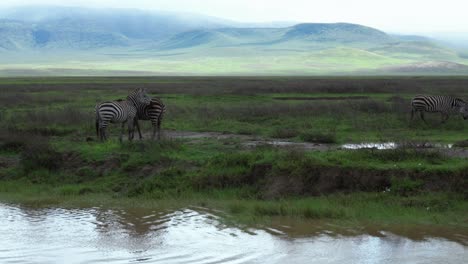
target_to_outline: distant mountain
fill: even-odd
[[[101,9],[43,6],[30,6],[0,10],[0,76],[23,71],[53,74],[88,73],[94,70],[98,72],[132,72],[162,74],[196,74],[200,75],[287,74],[412,74],[468,74],[468,51],[452,48],[426,37],[388,34],[375,28],[349,23],[306,23],[294,24],[290,22],[263,23],[257,24],[243,23],[199,15],[125,9]]]
[[[182,32],[195,29],[225,27],[230,23],[224,20],[203,16],[165,12],[153,12],[130,9],[102,9],[80,8],[48,6],[30,6],[26,7],[7,9],[0,12],[0,38],[4,39],[4,44],[0,46],[5,49],[35,48],[40,47],[65,48],[100,48],[108,46],[126,46],[142,40],[158,40]]]
[[[468,71],[468,66],[466,65],[452,62],[440,61],[429,61],[427,62],[415,63],[404,65],[388,67],[385,70],[390,73],[401,74],[406,74],[408,73],[415,74],[413,73],[424,74],[444,73],[449,74],[466,74]]]
[[[203,45],[214,46],[253,45],[270,45],[284,43],[292,41],[301,41],[305,43],[318,42],[323,42],[344,44],[355,43],[364,43],[373,44],[388,43],[396,40],[382,31],[359,25],[343,23],[337,23],[335,24],[301,24],[285,28],[226,28],[206,30],[197,30],[185,32],[176,35],[163,42],[161,47],[166,48],[186,48]]]
[[[309,41],[330,42],[374,42],[372,43],[388,42],[393,40],[390,36],[383,32],[373,28],[354,24],[344,23],[336,23],[330,24],[318,23],[310,24],[300,24],[288,29],[284,37],[286,39],[296,38],[297,39],[304,39]]]

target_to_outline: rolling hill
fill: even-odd
[[[36,71],[40,74],[44,72],[57,75],[90,72],[117,72],[155,74],[192,74],[197,75],[268,74],[395,74],[399,73],[456,74],[468,74],[468,69],[463,67],[468,61],[465,52],[455,51],[428,38],[417,36],[391,35],[374,28],[348,23],[305,23],[293,25],[284,22],[282,27],[270,27],[275,24],[254,25],[198,15],[123,9],[97,9],[44,6],[31,6],[0,10],[0,76],[21,73],[22,69],[29,74]],[[423,71],[414,65],[425,65],[431,69]]]

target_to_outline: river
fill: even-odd
[[[219,213],[205,208],[193,207],[169,210],[127,208],[123,209],[95,207],[70,209],[50,207],[37,207],[0,203],[0,263],[257,263],[463,263],[468,259],[467,246],[468,236],[465,230],[452,230],[427,227],[415,228],[398,227],[381,229],[375,227],[345,228],[334,227],[325,222],[301,221],[279,218],[271,222],[269,226],[254,227],[244,227],[225,225],[220,219]]]

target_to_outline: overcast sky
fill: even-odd
[[[134,0],[128,1],[120,0],[0,0],[0,7],[6,7],[22,5],[34,5],[38,4],[99,7],[132,8],[177,11],[203,14],[243,22],[291,21],[306,22],[345,22],[356,23],[374,27],[390,32],[413,33],[448,32],[468,32],[468,0],[445,0],[441,1],[429,0],[361,0],[278,0]]]

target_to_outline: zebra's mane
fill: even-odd
[[[134,90],[135,91],[130,92],[128,96],[127,95],[127,100],[131,101],[134,104],[136,104],[136,96],[139,94],[144,93],[144,89],[142,88],[138,88]]]
[[[455,99],[457,103],[461,106],[466,106],[468,103],[468,102],[461,98],[457,98]]]

